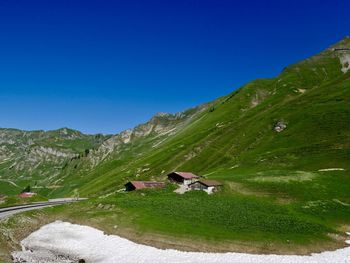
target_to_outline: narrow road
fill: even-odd
[[[49,201],[45,202],[38,202],[24,205],[12,206],[13,207],[0,208],[0,219],[19,213],[31,210],[40,209],[47,207],[49,207],[70,203],[80,201],[86,199],[84,199],[83,199],[63,198],[65,199],[50,199]]]

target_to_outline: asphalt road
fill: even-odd
[[[38,202],[30,204],[14,206],[10,207],[2,208],[0,208],[0,219],[19,213],[32,210],[45,208],[46,207],[50,207],[65,204],[80,201],[85,199],[77,199],[69,198],[65,198],[63,199],[50,199],[49,201],[45,202]]]

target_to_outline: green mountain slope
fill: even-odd
[[[206,111],[202,112],[182,129],[151,150],[144,141],[136,142],[119,156],[97,167],[91,174],[86,176],[88,183],[82,182],[82,193],[89,194],[104,191],[113,191],[127,180],[133,178],[153,178],[164,179],[165,174],[173,170],[188,170],[212,177],[228,180],[234,179],[240,171],[297,170],[316,171],[320,169],[339,167],[348,170],[349,162],[350,125],[348,121],[350,116],[350,92],[349,71],[344,74],[340,58],[347,52],[334,50],[334,48],[350,47],[350,38],[346,38],[334,46],[311,58],[286,68],[278,77],[271,79],[260,79],[251,82],[229,95],[212,102]],[[280,125],[287,127],[281,132],[276,131]]]
[[[201,244],[210,242],[210,247],[222,250],[233,250],[228,244],[244,245],[256,251],[265,252],[297,251],[301,253],[343,246],[344,230],[348,231],[350,223],[350,75],[350,38],[345,38],[337,44],[315,56],[285,68],[281,74],[275,78],[254,80],[228,95],[209,103],[172,134],[154,144],[148,136],[125,144],[122,152],[111,152],[111,157],[100,163],[92,170],[80,176],[68,176],[65,185],[76,185],[82,195],[92,197],[89,209],[97,209],[90,218],[102,222],[100,226],[117,225],[122,229],[133,229],[138,237],[146,236],[153,242],[157,242],[157,235],[165,235],[168,240],[181,240],[184,247],[203,249]],[[166,174],[174,170],[192,171],[208,178],[220,180],[225,185],[221,191],[212,196],[196,191],[180,195],[173,193],[171,187],[161,191],[147,191],[125,194],[117,192],[127,180],[135,179],[149,179],[166,180]],[[108,207],[117,207],[109,212],[99,211],[100,202]],[[89,208],[82,206],[84,211]]]
[[[143,179],[150,178],[164,179],[167,173],[174,170],[188,170],[212,177],[230,180],[242,171],[291,170],[317,170],[338,167],[348,170],[349,146],[349,77],[348,64],[350,41],[348,37],[337,44],[315,56],[285,68],[278,77],[270,79],[258,79],[247,84],[231,94],[199,107],[175,115],[167,114],[158,114],[147,123],[113,136],[92,136],[68,129],[47,132],[39,131],[29,132],[7,129],[1,129],[1,155],[0,174],[2,179],[20,181],[21,185],[35,181],[42,193],[54,196],[69,194],[76,189],[87,195],[114,191],[122,186],[126,180],[137,178]],[[279,132],[280,125],[284,130]]]
[[[95,171],[98,167],[106,165],[109,167],[114,164],[131,160],[151,151],[165,140],[184,128],[200,113],[206,109],[207,104],[176,114],[157,113],[149,122],[115,135],[86,135],[74,130],[65,128],[52,131],[23,131],[12,129],[0,129],[0,178],[6,186],[10,183],[11,187],[0,187],[0,194],[14,194],[29,184],[37,192],[42,195],[51,197],[56,196],[69,195],[76,189],[89,182],[94,175],[88,175]]]
[[[17,135],[0,142],[0,173],[1,185],[37,183],[37,190],[41,195],[53,197],[70,196],[78,190],[81,196],[91,197],[88,201],[71,207],[56,208],[46,215],[95,225],[109,232],[131,237],[136,241],[155,244],[169,240],[170,247],[181,242],[180,248],[203,250],[203,243],[216,250],[246,250],[278,253],[296,251],[301,253],[344,246],[344,230],[349,231],[350,217],[350,38],[346,38],[313,57],[287,67],[275,78],[254,80],[228,95],[206,104],[177,114],[158,114],[149,121],[134,128],[112,136],[89,136],[73,132],[75,140],[67,138],[57,131],[51,136],[42,133],[33,143],[22,143],[24,135],[19,131],[14,131]],[[211,179],[220,180],[223,184],[223,190],[210,196],[200,191],[194,191],[181,195],[173,193],[174,187],[170,186],[163,190],[136,191],[128,194],[118,192],[128,180],[142,180],[147,179],[166,180],[166,174],[175,170],[190,171]],[[40,164],[32,169],[21,165],[31,163],[32,154],[22,154],[42,146],[54,149],[60,153],[48,154],[51,150],[39,155]],[[82,213],[89,215],[88,220],[81,217]],[[16,167],[16,173],[11,172],[12,167]]]
[[[85,153],[89,149],[99,146],[109,136],[97,135],[85,135],[78,131],[62,128],[62,129],[50,131],[24,131],[13,129],[0,129],[0,180],[8,185],[0,188],[1,194],[16,194],[27,185],[31,185],[38,191],[46,182],[56,180],[61,176],[62,168],[69,160],[77,158]]]

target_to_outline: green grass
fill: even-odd
[[[197,116],[186,126],[164,142],[160,147],[152,148],[152,141],[143,140],[131,145],[117,156],[117,160],[109,161],[97,167],[94,171],[78,178],[71,177],[67,181],[69,185],[83,185],[80,189],[82,195],[96,196],[120,189],[127,180],[134,179],[137,173],[139,179],[149,179],[166,180],[166,173],[175,170],[188,170],[224,182],[224,190],[216,196],[209,196],[193,193],[182,196],[164,192],[147,193],[145,197],[138,194],[132,194],[116,198],[117,204],[128,214],[127,218],[132,219],[135,227],[171,235],[189,235],[222,239],[258,239],[263,236],[281,241],[287,238],[303,242],[326,237],[327,231],[337,231],[339,226],[350,224],[350,195],[348,189],[350,189],[350,122],[350,88],[349,74],[341,74],[339,60],[327,51],[322,54],[288,67],[277,78],[255,80],[236,91],[211,103],[208,109]],[[287,129],[278,134],[273,128],[275,123],[282,120],[287,124]],[[345,171],[318,172],[318,169],[341,167]],[[228,186],[230,181],[247,190],[233,190]],[[146,166],[148,170],[141,173],[137,172]],[[253,105],[252,100],[259,102]]]
[[[176,133],[170,136],[151,134],[121,145],[103,162],[91,169],[88,157],[82,154],[64,164],[58,176],[61,187],[54,189],[43,188],[40,193],[49,196],[69,196],[78,188],[81,196],[97,197],[118,191],[129,180],[166,180],[166,173],[176,170],[190,171],[224,182],[224,189],[211,197],[197,191],[180,196],[168,190],[139,193],[119,194],[112,198],[91,200],[91,204],[77,206],[76,215],[71,212],[70,217],[78,216],[83,210],[93,218],[113,218],[110,223],[117,222],[126,227],[133,227],[143,232],[221,240],[261,240],[265,238],[280,243],[288,239],[300,244],[318,240],[326,240],[328,232],[337,232],[340,226],[350,225],[350,80],[350,72],[343,75],[338,58],[329,49],[318,55],[285,68],[277,78],[254,80],[228,95],[209,103],[204,111],[194,109],[188,122],[179,124],[178,120],[170,120],[165,117],[156,117],[153,124],[177,128]],[[41,143],[60,145],[79,151],[98,145],[95,137],[66,141],[63,137],[54,143],[57,130],[50,139]],[[94,211],[97,202],[105,202],[117,205],[119,220],[107,211]],[[273,127],[279,120],[287,123],[287,128],[278,134]],[[318,172],[326,168],[341,168],[345,171]],[[33,174],[30,180],[39,180],[39,174]],[[52,167],[42,166],[43,171],[51,171]],[[40,184],[46,187],[48,182],[43,179]],[[343,43],[350,46],[350,39],[345,39]],[[53,210],[65,213],[60,207]],[[0,170],[5,169],[7,164],[2,164]],[[21,186],[29,182],[22,180]]]
[[[0,193],[6,195],[17,195],[22,189],[11,184],[11,183],[4,181],[0,181]]]
[[[263,241],[261,240],[284,241],[287,239],[299,242],[304,242],[312,238],[325,238],[324,234],[331,230],[325,226],[300,213],[297,213],[288,207],[284,207],[276,204],[268,200],[262,200],[261,198],[236,195],[216,195],[210,196],[203,192],[196,191],[180,195],[165,192],[159,193],[149,191],[142,195],[139,193],[134,193],[116,197],[115,204],[124,209],[133,215],[135,224],[145,231],[154,231],[177,236],[195,236],[208,239],[229,240],[248,240]]]
[[[19,205],[32,203],[35,202],[47,201],[49,200],[45,197],[39,195],[29,198],[20,198],[16,196],[10,196],[5,199],[4,202],[0,204],[0,207],[7,207]]]

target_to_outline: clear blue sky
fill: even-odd
[[[230,92],[252,79],[275,76],[285,66],[317,53],[350,33],[350,1],[299,1],[277,1],[163,0],[159,1],[147,0],[140,1],[126,0],[121,1],[55,0],[0,0],[0,127],[11,127],[30,130],[69,127],[88,133],[115,133],[146,121],[157,112],[176,112],[214,99]]]

